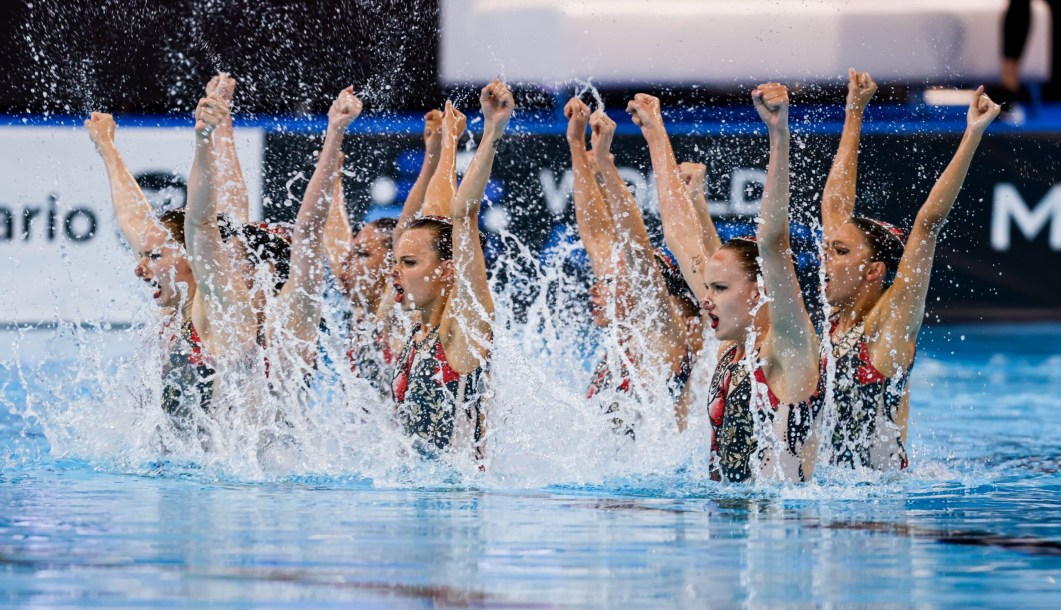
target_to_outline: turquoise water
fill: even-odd
[[[536,487],[523,484],[420,488],[350,476],[309,474],[254,481],[159,462],[155,468],[124,469],[120,460],[54,454],[39,422],[24,420],[26,395],[47,394],[47,370],[65,367],[69,356],[30,336],[20,339],[22,367],[0,367],[0,383],[7,406],[0,419],[0,602],[22,606],[158,607],[212,604],[230,607],[452,607],[529,608],[837,605],[1061,607],[1061,325],[941,326],[925,329],[912,385],[911,471],[878,481],[822,470],[813,485],[718,486],[687,470],[614,478],[589,485],[560,480]]]

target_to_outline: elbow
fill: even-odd
[[[933,236],[937,236],[945,223],[946,217],[942,215],[928,212],[921,210],[916,217],[912,228],[923,234]]]

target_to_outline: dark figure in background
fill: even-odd
[[[1031,0],[1010,0],[1003,21],[1002,45],[1003,49],[1001,76],[1002,88],[1000,101],[1007,102],[1019,101],[1027,96],[1027,92],[1022,90],[1019,75],[1019,65],[1027,40],[1031,23]],[[1057,0],[1045,0],[1050,5],[1051,19],[1051,33],[1052,49],[1050,78],[1043,88],[1043,100],[1048,101],[1057,101],[1061,99],[1061,44],[1058,44],[1058,37],[1061,33],[1061,3]]]

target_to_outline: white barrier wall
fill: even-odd
[[[122,324],[132,322],[136,308],[144,306],[150,299],[147,288],[133,275],[136,257],[120,235],[114,215],[105,168],[83,128],[5,126],[0,128],[0,325],[48,323],[58,321],[98,321]],[[186,179],[193,153],[192,128],[149,128],[119,127],[116,137],[118,147],[133,174],[157,173],[176,174]],[[264,134],[262,129],[236,129],[236,144],[250,195],[252,219],[261,218],[261,182]],[[171,199],[184,197],[179,189],[160,194]]]
[[[443,0],[440,78],[450,84],[486,82],[499,76],[510,81],[552,84],[588,77],[601,84],[654,83],[700,83],[729,86],[781,79],[785,82],[835,82],[845,77],[849,65],[868,71],[879,80],[941,85],[957,81],[997,82],[1000,69],[1002,17],[1007,0]],[[1046,3],[1036,1],[1022,68],[1027,79],[1045,79],[1049,69],[1049,11]]]

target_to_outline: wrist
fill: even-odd
[[[646,140],[653,141],[658,141],[666,135],[661,124],[641,124],[641,130]]]
[[[488,132],[492,135],[499,135],[504,132],[508,122],[508,118],[499,122],[494,122],[490,121],[484,122],[484,137]]]
[[[769,126],[768,131],[771,137],[784,137],[786,138],[790,136],[790,130],[789,126],[787,122],[783,124]]]

